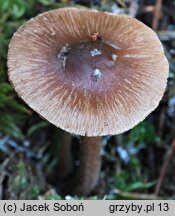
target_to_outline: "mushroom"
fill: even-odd
[[[19,96],[34,110],[50,122],[60,128],[70,133],[75,134],[80,136],[80,164],[72,184],[72,190],[74,194],[85,195],[89,194],[97,183],[100,170],[101,159],[100,154],[101,137],[105,135],[115,135],[120,134],[132,128],[147,117],[158,105],[165,91],[169,69],[168,62],[164,54],[163,48],[156,34],[148,27],[136,19],[123,15],[116,15],[89,10],[83,10],[72,8],[64,8],[46,12],[28,21],[21,27],[17,31],[14,35],[9,46],[8,59],[9,79]]]

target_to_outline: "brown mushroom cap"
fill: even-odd
[[[158,106],[166,87],[169,66],[159,39],[153,31],[142,23],[135,19],[127,16],[118,16],[107,13],[69,8],[65,8],[46,12],[26,22],[14,35],[10,43],[8,57],[9,78],[20,97],[33,109],[46,119],[55,125],[69,132],[80,135],[93,136],[98,136],[110,134],[119,134],[130,129],[141,121]]]

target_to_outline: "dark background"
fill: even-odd
[[[161,199],[175,199],[175,102],[175,1],[171,0],[162,1],[160,0],[122,0],[112,1],[108,0],[100,1],[96,0],[92,1],[78,0],[72,1],[64,0],[60,1],[52,0],[0,0],[0,199]],[[147,25],[155,30],[164,46],[165,52],[170,64],[170,71],[167,89],[161,102],[158,108],[152,113],[142,122],[134,128],[126,133],[116,136],[103,138],[103,148],[101,152],[103,162],[98,185],[89,197],[80,197],[60,196],[59,191],[58,178],[61,173],[57,173],[56,169],[59,165],[59,161],[62,143],[61,138],[64,132],[43,120],[18,98],[8,81],[7,76],[7,52],[10,39],[19,26],[29,19],[45,11],[66,6],[74,6],[80,8],[89,8],[121,14],[126,14],[136,17]],[[74,136],[72,151],[74,152],[75,160],[72,166],[77,166],[76,155],[76,145],[78,138]]]

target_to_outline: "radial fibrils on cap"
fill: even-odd
[[[144,24],[133,18],[127,16],[113,15],[106,13],[70,8],[65,8],[46,12],[26,22],[14,35],[9,46],[8,59],[9,78],[20,97],[33,109],[46,119],[58,127],[75,134],[91,136],[97,136],[111,134],[118,134],[128,130],[140,122],[151,112],[157,107],[162,97],[166,87],[169,67],[161,44],[158,38],[154,32]]]

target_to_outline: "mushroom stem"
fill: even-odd
[[[71,193],[75,195],[88,195],[96,185],[98,181],[101,164],[100,149],[101,151],[101,137],[86,137],[86,136],[80,138],[79,151],[79,160],[80,164],[77,170],[75,175],[74,184],[72,188]]]
[[[72,172],[73,168],[73,160],[71,151],[72,143],[72,135],[68,133],[63,131],[61,135],[60,136],[60,142],[61,144],[59,158],[58,171],[62,174],[58,176],[60,176],[60,180],[62,180],[66,177]]]

